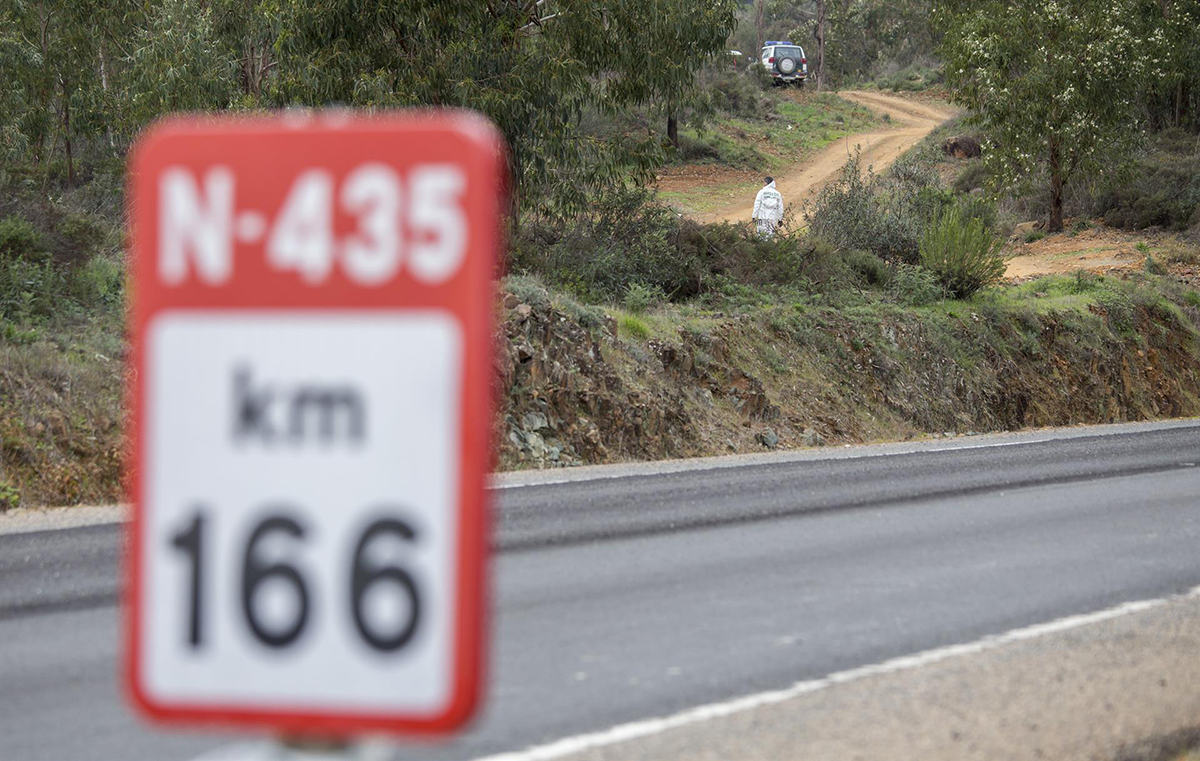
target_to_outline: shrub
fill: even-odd
[[[931,168],[912,160],[896,162],[889,177],[879,177],[870,172],[863,177],[860,158],[856,155],[848,161],[838,179],[826,185],[805,209],[805,218],[811,232],[840,248],[870,251],[886,261],[912,263],[917,262],[921,233],[949,202],[950,196],[940,189],[936,175]]]
[[[0,220],[0,261],[8,259],[43,259],[46,255],[41,242],[40,236],[32,224],[20,217],[6,217]]]
[[[1047,233],[1045,231],[1036,229],[1031,229],[1026,231],[1023,239],[1025,243],[1029,244],[1040,240],[1046,237]]]
[[[961,193],[969,193],[977,189],[984,188],[988,182],[988,174],[986,166],[983,161],[971,160],[957,176],[953,183],[954,191]]]
[[[726,66],[707,67],[701,71],[699,78],[699,89],[702,97],[706,97],[711,107],[731,115],[754,119],[761,118],[774,110],[774,102],[764,93],[769,84],[769,77],[764,81],[754,70],[736,69]]]
[[[894,297],[903,304],[914,306],[923,306],[945,299],[945,290],[935,273],[915,265],[900,264],[896,267],[892,278],[890,290]]]
[[[700,292],[708,271],[705,261],[694,248],[681,247],[680,242],[682,224],[674,211],[654,200],[648,190],[630,189],[608,194],[598,200],[590,214],[568,227],[523,229],[513,240],[512,263],[514,271],[541,276],[551,283],[566,288],[588,302],[617,302],[623,299],[631,284],[658,287],[668,298],[683,299]]]
[[[67,290],[61,273],[48,261],[31,261],[21,258],[11,259],[0,259],[0,316],[17,321],[51,317],[62,304],[61,295]]]
[[[886,286],[892,281],[893,271],[885,262],[875,255],[867,251],[850,250],[846,252],[843,257],[850,270],[862,284],[869,286]]]
[[[1165,266],[1151,255],[1147,255],[1144,264],[1144,270],[1147,274],[1159,276],[1164,276],[1169,274]]]
[[[1153,226],[1179,230],[1186,230],[1200,212],[1200,139],[1181,130],[1169,129],[1156,136],[1147,151],[1136,159],[1124,172],[1116,174],[1097,195],[1093,202],[1092,213],[1104,217],[1106,223],[1116,227],[1142,229]]]
[[[987,231],[995,231],[998,221],[996,208],[994,204],[986,198],[980,195],[973,195],[961,199],[958,203],[958,208],[964,220],[979,220]]]
[[[943,71],[940,65],[930,60],[915,62],[894,72],[879,77],[875,82],[878,87],[899,92],[903,91],[910,92],[925,90],[943,81]]]
[[[1005,262],[1001,251],[1002,241],[993,235],[979,219],[966,219],[960,210],[952,209],[927,230],[920,243],[921,264],[934,274],[953,298],[965,298],[1001,279],[1005,271]]]
[[[635,282],[628,285],[623,301],[624,306],[632,312],[641,313],[666,301],[666,294],[657,286]]]
[[[68,284],[69,293],[80,304],[91,306],[106,306],[119,304],[123,297],[125,273],[121,264],[105,257],[97,256],[92,258],[84,265],[71,271]]]

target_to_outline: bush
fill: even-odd
[[[53,316],[61,308],[64,294],[67,290],[63,275],[48,261],[31,261],[21,258],[9,259],[0,259],[0,316],[11,320],[22,321]]]
[[[825,186],[805,209],[805,218],[812,233],[845,250],[855,249],[870,251],[886,261],[912,263],[917,262],[921,232],[936,217],[951,199],[940,187],[932,169],[915,161],[898,161],[888,177],[863,176],[860,159],[857,154],[846,163],[839,178]]]
[[[655,201],[647,190],[622,190],[599,198],[590,214],[572,225],[552,228],[528,226],[513,239],[512,264],[514,271],[541,276],[550,283],[565,288],[584,300],[594,302],[620,302],[633,283],[659,288],[670,299],[683,299],[699,293],[708,272],[706,264],[695,250],[680,248],[681,221],[674,211]]]
[[[912,306],[923,306],[945,299],[945,290],[934,273],[915,265],[900,264],[896,267],[892,277],[890,291],[900,303]]]
[[[1137,158],[1125,172],[1117,174],[1096,197],[1091,210],[1093,214],[1104,217],[1106,224],[1122,228],[1141,229],[1153,226],[1179,230],[1186,230],[1200,214],[1200,138],[1177,129],[1170,129],[1156,136],[1147,152]]]
[[[997,212],[994,204],[984,197],[979,195],[964,197],[958,203],[958,208],[964,220],[979,220],[986,230],[995,232],[998,221]]]
[[[657,286],[634,282],[630,284],[627,289],[623,301],[625,307],[635,313],[641,313],[666,301],[666,294]]]
[[[867,251],[852,250],[845,253],[843,258],[850,270],[862,284],[869,286],[886,286],[892,281],[893,271],[885,262],[875,255]]]
[[[69,293],[75,301],[86,306],[108,306],[119,305],[123,298],[125,275],[123,265],[105,257],[98,256],[92,258],[84,265],[71,271],[68,284]]]
[[[952,209],[927,230],[920,243],[921,264],[934,274],[953,298],[965,298],[1001,279],[1005,271],[1005,261],[1001,252],[1002,242],[989,231],[980,219],[966,219],[959,209]]]
[[[761,118],[774,111],[774,103],[765,92],[770,83],[769,76],[765,81],[752,70],[717,65],[702,70],[699,79],[699,90],[701,97],[706,98],[712,108],[731,115],[752,119]]]
[[[881,76],[874,83],[882,89],[888,89],[898,92],[912,92],[924,90],[941,83],[944,79],[942,67],[932,61],[918,61],[892,73]]]
[[[46,253],[43,248],[40,236],[31,223],[21,217],[6,217],[0,220],[0,261],[15,259],[45,259]]]
[[[989,177],[986,166],[982,160],[971,160],[962,171],[958,174],[953,183],[953,189],[960,193],[969,193],[974,190],[986,187]]]

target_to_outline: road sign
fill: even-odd
[[[127,675],[136,703],[154,718],[258,726],[289,732],[343,735],[360,731],[445,732],[469,718],[479,692],[484,629],[486,525],[485,482],[489,462],[492,280],[499,230],[502,153],[494,128],[474,116],[454,113],[373,118],[331,114],[246,120],[177,121],[158,126],[140,143],[131,162],[131,217],[134,278],[132,377],[133,457]]]

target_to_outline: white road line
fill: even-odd
[[[833,686],[873,676],[910,670],[956,657],[978,654],[1004,646],[1152,609],[1176,599],[1200,596],[1200,586],[1179,597],[1154,599],[1130,602],[1092,613],[1069,616],[1045,623],[1033,625],[990,636],[971,642],[938,648],[832,674],[822,678],[798,682],[787,688],[764,692],[700,706],[668,716],[631,722],[600,731],[573,736],[523,750],[479,758],[475,761],[550,761],[586,751],[650,736],[694,724],[786,701]]]

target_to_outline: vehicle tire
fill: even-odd
[[[798,67],[795,59],[788,57],[782,57],[777,62],[777,66],[780,73],[784,75],[791,75],[795,73]]]

